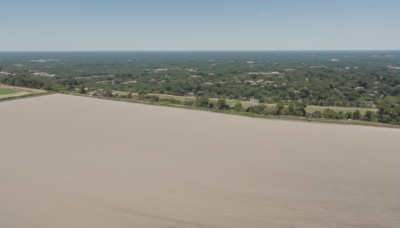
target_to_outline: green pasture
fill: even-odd
[[[5,95],[19,92],[19,91],[18,89],[8,88],[4,88],[0,87],[0,95]]]

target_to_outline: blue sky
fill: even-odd
[[[400,0],[221,0],[79,0],[0,0],[0,51],[83,51],[106,50],[349,50],[400,49]]]

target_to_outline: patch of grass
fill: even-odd
[[[190,101],[196,102],[196,98],[195,97],[185,96],[168,95],[166,94],[150,94],[148,95],[153,95],[161,97],[159,98],[162,99],[175,99],[181,102]]]
[[[20,90],[12,88],[1,88],[0,86],[0,95],[4,95],[9,94],[20,92]]]

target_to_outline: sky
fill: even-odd
[[[265,51],[272,50],[400,50],[400,0],[395,0],[0,0],[0,51],[136,51],[245,50]]]

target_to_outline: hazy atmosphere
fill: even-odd
[[[130,0],[0,0],[0,228],[276,228],[355,228],[400,228],[400,0]]]
[[[400,0],[341,0],[331,1],[309,0],[300,1],[288,0],[257,0],[241,1],[219,0],[163,0],[135,1],[118,0],[112,1],[96,0],[81,1],[19,0],[2,0],[1,4],[0,25],[1,29],[0,44],[0,51],[67,51],[120,50],[318,50],[399,49],[400,32],[398,24],[400,20]]]

